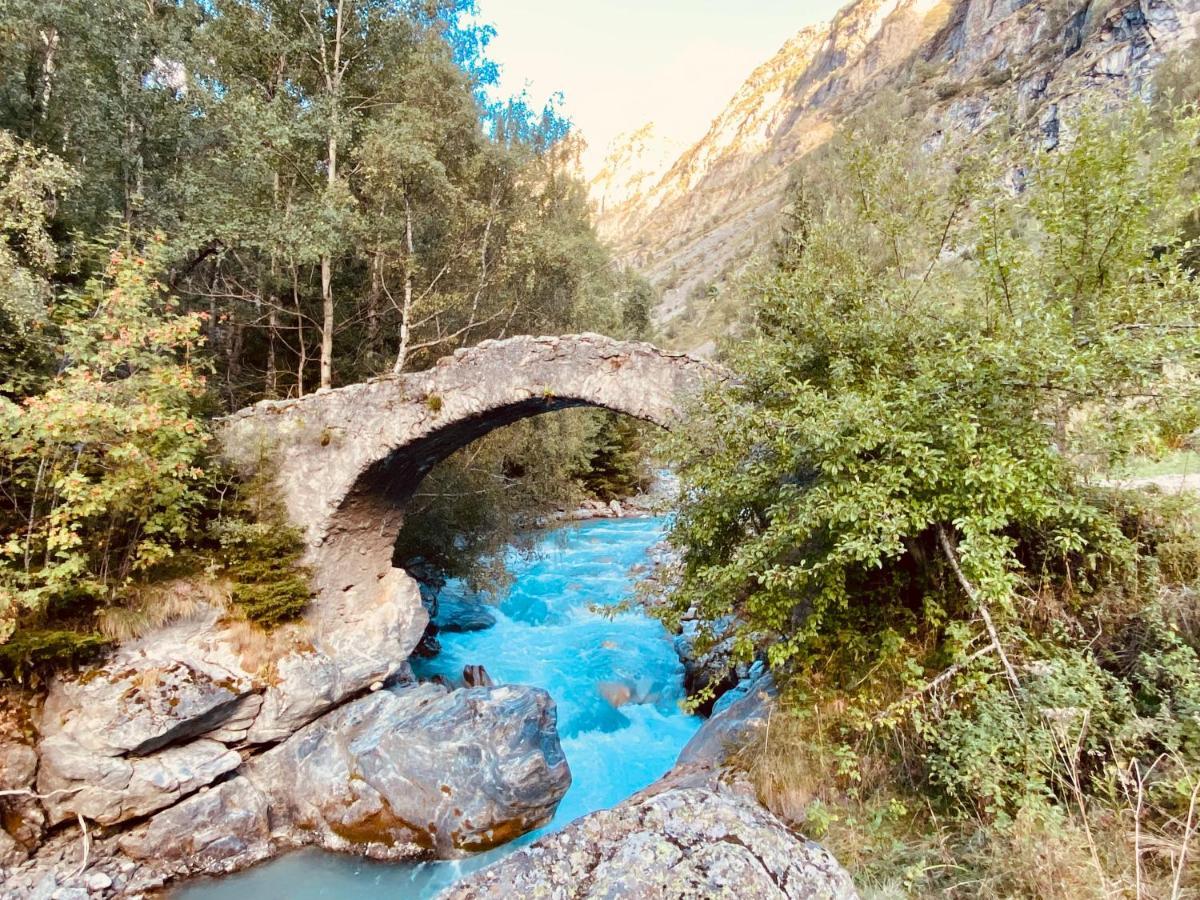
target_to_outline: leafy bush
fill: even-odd
[[[755,332],[728,360],[741,378],[708,399],[671,447],[683,484],[673,539],[683,552],[682,583],[667,617],[694,606],[709,623],[735,617],[741,655],[763,654],[789,685],[793,744],[774,750],[759,786],[765,795],[808,792],[821,806],[811,814],[830,825],[848,803],[893,839],[919,814],[922,827],[961,835],[956,866],[986,841],[1011,849],[1020,830],[1082,834],[1083,866],[1103,883],[1112,867],[1095,835],[1100,823],[1129,815],[1132,771],[1146,798],[1144,827],[1178,846],[1200,763],[1195,698],[1200,681],[1194,634],[1180,627],[1165,598],[1188,593],[1197,574],[1194,503],[1123,493],[1104,479],[1138,450],[1175,445],[1196,427],[1200,288],[1185,263],[1194,249],[1180,225],[1197,205],[1188,180],[1200,159],[1200,118],[1178,111],[1158,130],[1148,109],[1136,108],[1114,119],[1089,110],[1075,124],[1070,148],[1036,155],[1000,141],[975,158],[917,153],[895,127],[862,123],[804,174],[788,234],[773,264],[753,276]],[[914,890],[947,889],[921,853]],[[995,895],[1024,890],[1010,871]],[[787,774],[787,755],[817,772]],[[891,817],[892,802],[921,811]]]
[[[305,547],[299,530],[288,525],[280,514],[221,520],[217,532],[222,552],[222,572],[231,582],[231,598],[236,608],[248,619],[262,626],[270,628],[298,617],[305,611],[313,593],[309,580],[309,573],[299,564]]]
[[[85,632],[91,628],[91,612],[116,601],[127,586],[172,558],[201,533],[210,488],[203,462],[211,435],[197,411],[205,391],[204,362],[199,356],[201,316],[182,313],[153,275],[161,261],[161,242],[151,241],[144,252],[126,240],[110,253],[106,269],[54,311],[60,342],[58,372],[37,392],[18,402],[0,398],[0,643],[8,639],[18,627],[36,629],[49,620],[70,621]]]

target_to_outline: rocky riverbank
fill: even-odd
[[[137,814],[192,778],[192,784],[223,768],[221,764],[187,775],[186,761],[150,789],[140,776],[124,788],[95,786],[59,794],[38,788],[27,745],[3,748],[5,783],[30,792],[14,810],[45,810],[31,816],[34,831],[62,816],[65,799],[86,795],[88,836],[72,825],[37,837],[49,837],[26,862],[9,858],[0,878],[0,897],[78,897],[81,889],[100,896],[141,894],[178,878],[229,873],[308,844],[378,858],[401,859],[449,858],[499,845],[549,821],[571,778],[557,735],[554,703],[543,690],[511,686],[451,690],[441,685],[406,682],[363,696],[312,722],[286,740],[258,755],[231,753],[226,778],[217,778],[151,816]],[[192,752],[207,751],[207,745],[191,742]]]
[[[649,898],[724,897],[745,900],[853,900],[858,896],[849,875],[826,850],[790,830],[759,803],[750,784],[726,763],[728,751],[750,739],[755,731],[766,727],[776,693],[770,675],[760,675],[726,700],[684,749],[670,774],[612,809],[590,814],[462,881],[442,895],[442,900],[505,900],[512,897],[595,898],[630,897]]]
[[[499,845],[549,821],[572,780],[558,738],[555,704],[543,690],[493,685],[481,668],[449,683],[417,683],[396,644],[413,646],[413,630],[433,616],[445,634],[493,628],[497,616],[487,605],[456,595],[421,597],[411,579],[406,590],[346,625],[356,630],[371,622],[388,630],[361,643],[385,657],[372,669],[347,630],[333,642],[327,629],[315,643],[313,622],[263,638],[228,620],[217,606],[202,604],[174,624],[126,644],[100,667],[52,682],[46,695],[10,733],[24,737],[0,743],[0,789],[7,792],[0,839],[0,898],[137,896],[186,877],[230,873],[298,847],[315,846],[383,859],[449,859]],[[759,807],[720,762],[726,750],[764,722],[773,687],[759,667],[720,675],[725,692],[666,780],[606,813],[595,813],[564,831],[577,836],[598,828],[609,836],[592,861],[598,870],[626,858],[658,828],[695,860],[686,877],[699,886],[708,878],[751,878],[737,867],[755,866],[777,851],[803,860],[810,850]],[[727,861],[702,849],[722,827],[762,850]],[[693,653],[687,631],[675,644],[690,669],[718,671],[728,657]],[[678,832],[680,802],[706,810],[705,828],[687,836]],[[548,866],[578,838],[567,837],[536,857]],[[523,862],[519,882],[529,884],[541,864]],[[765,875],[807,885],[799,876],[768,868]],[[654,800],[669,789],[705,793]],[[826,865],[818,853],[802,866],[815,872]],[[666,873],[652,868],[643,873],[649,884]],[[364,686],[365,672],[387,672]]]

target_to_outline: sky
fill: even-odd
[[[556,91],[565,94],[565,111],[590,144],[584,166],[594,172],[612,138],[652,121],[665,136],[686,145],[702,137],[710,123],[753,69],[770,58],[784,42],[804,26],[829,19],[846,0],[478,0],[480,19],[497,27],[488,55],[501,65],[501,90],[507,95],[528,88],[532,100],[539,104]]]

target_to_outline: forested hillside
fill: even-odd
[[[19,0],[0,9],[0,359],[0,643],[16,628],[37,645],[74,644],[78,635],[123,633],[113,614],[190,551],[223,543],[244,565],[247,540],[270,536],[228,528],[230,509],[254,522],[265,512],[258,501],[224,502],[229,478],[211,458],[208,420],[263,398],[287,398],[383,374],[420,369],[459,346],[514,334],[596,330],[632,336],[646,327],[650,296],[645,284],[616,270],[591,228],[584,188],[573,175],[577,141],[555,108],[533,109],[521,98],[493,99],[496,69],[485,54],[491,31],[474,23],[472,2],[135,2],[128,0],[53,3]],[[549,426],[532,423],[477,448],[445,488],[451,494],[503,497],[508,510],[568,496],[611,435],[603,420],[575,418]],[[265,620],[295,607],[299,598],[275,598]],[[10,657],[30,658],[10,641]]]

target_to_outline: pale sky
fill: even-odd
[[[566,96],[565,110],[589,142],[588,168],[593,170],[611,139],[653,120],[663,134],[682,143],[694,143],[752,70],[770,57],[803,26],[829,19],[846,0],[479,0],[480,19],[494,24],[498,32],[488,52],[502,66],[502,91],[513,94],[528,86],[532,99],[539,103],[558,90]]]

